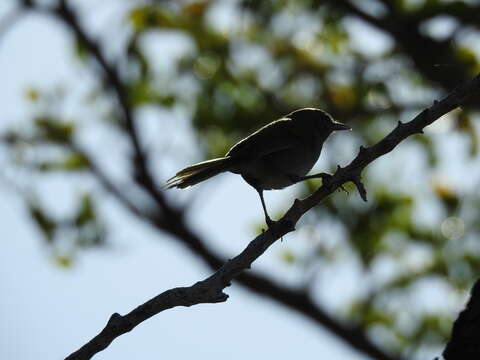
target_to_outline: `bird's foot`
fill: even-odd
[[[333,175],[328,173],[318,173],[320,174],[311,175],[314,177],[320,178],[322,179],[322,183],[327,183],[332,179]]]
[[[266,222],[268,229],[272,228],[272,227],[275,223],[276,222],[272,220],[268,217],[264,220],[266,220]]]
[[[323,184],[328,184],[329,182],[333,177],[333,175],[328,173],[319,173],[321,174],[311,175],[315,177],[320,177],[322,180]],[[340,190],[345,192],[346,194],[350,194],[349,193],[342,184],[339,187]]]
[[[288,228],[288,232],[296,230],[295,229],[295,224],[292,220],[286,219],[284,219],[280,221],[282,228],[285,226]],[[269,218],[267,220],[267,218],[265,219],[268,227],[267,229],[262,229],[262,233],[267,232],[265,231],[270,230],[274,232],[275,235],[275,231],[273,228],[274,224],[275,224],[279,221],[274,221]],[[279,241],[283,241],[283,236],[281,236]]]
[[[260,229],[262,230],[262,233],[266,232],[266,231],[271,229],[275,222],[276,221],[271,220],[268,216],[268,218],[265,218],[265,221],[267,226],[266,230],[265,228]]]

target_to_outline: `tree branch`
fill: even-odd
[[[107,348],[114,339],[119,336],[130,331],[144,321],[157,314],[162,311],[178,306],[190,306],[202,303],[213,303],[226,301],[227,295],[222,292],[217,284],[209,278],[190,287],[181,287],[168,290],[136,308],[126,315],[122,316],[117,313],[113,314],[108,321],[104,329],[94,338],[78,350],[67,357],[66,360],[81,359],[89,359],[99,352]]]
[[[59,0],[57,5],[50,7],[42,6],[31,0],[19,0],[22,5],[26,8],[46,13],[52,15],[65,24],[85,47],[91,55],[97,62],[102,70],[106,86],[110,88],[117,99],[123,118],[123,123],[128,133],[134,152],[134,156],[132,160],[133,166],[136,171],[135,178],[152,197],[156,201],[160,208],[165,208],[165,200],[157,185],[148,167],[148,157],[142,148],[138,133],[136,126],[136,122],[129,97],[128,88],[124,83],[115,65],[109,62],[102,51],[99,43],[88,35],[88,34],[82,26],[74,9],[69,5],[67,0]]]
[[[129,198],[125,192],[105,173],[101,167],[97,165],[92,156],[89,155],[87,151],[77,144],[73,143],[69,143],[68,147],[75,152],[82,154],[87,160],[88,168],[93,175],[98,181],[105,190],[109,193],[133,214],[139,217],[145,217],[147,214]]]
[[[330,0],[326,1],[319,1],[313,2],[319,6],[326,5],[334,9],[340,10],[347,15],[353,15],[393,37],[396,42],[411,59],[418,70],[422,73],[424,77],[448,90],[455,86],[459,81],[468,79],[471,67],[466,61],[461,59],[457,56],[451,39],[439,40],[433,39],[421,33],[420,26],[429,14],[425,9],[427,6],[417,12],[408,13],[400,12],[395,6],[389,6],[386,14],[381,17],[375,17],[365,12],[355,5],[355,2],[349,1],[343,1]],[[440,71],[433,65],[438,63],[453,65],[448,67],[448,71]],[[463,5],[463,12],[470,13],[473,17],[478,10],[476,6],[467,11]],[[440,15],[444,10],[447,15],[447,8],[440,4],[436,10]],[[426,57],[424,54],[430,54]]]
[[[98,43],[89,37],[81,26],[74,11],[65,0],[60,0],[58,7],[48,8],[39,7],[33,0],[19,0],[25,7],[53,14],[67,25],[83,43],[98,62],[105,75],[106,83],[113,91],[118,100],[135,153],[134,164],[137,169],[137,181],[152,197],[160,208],[158,213],[148,215],[147,219],[160,230],[170,233],[206,262],[211,268],[216,269],[224,262],[205,246],[205,242],[184,223],[183,213],[166,202],[163,195],[155,184],[147,166],[147,156],[142,150],[135,127],[134,116],[128,98],[128,92],[115,67],[106,60]],[[306,294],[283,287],[255,274],[240,273],[243,269],[231,269],[227,273],[232,276],[238,275],[237,280],[245,286],[294,309],[325,327],[356,349],[376,359],[392,359],[370,341],[360,329],[351,329],[332,318]],[[144,313],[149,315],[143,321],[159,312],[172,307],[172,301],[180,294],[185,297],[173,306],[189,306],[191,299],[197,299],[198,303],[211,301],[204,297],[196,297],[199,283],[191,287],[170,290],[146,303],[156,308],[153,312],[146,312],[143,305],[124,316],[113,315],[106,328],[89,343],[92,349],[98,349],[89,356],[103,349],[116,337],[132,329],[132,324],[142,318],[137,314]],[[274,242],[283,234],[293,230],[294,220],[300,218],[302,211],[310,206],[312,196],[302,201],[297,201],[278,224],[274,226]],[[315,193],[319,201],[340,186],[339,182],[348,175],[347,168],[338,170],[333,179]],[[360,173],[367,164],[383,154],[380,154],[363,165],[361,169],[353,167],[353,177],[346,179],[354,182],[362,193],[363,185],[360,181]],[[75,356],[89,355],[83,346]],[[368,152],[370,158],[376,154],[373,148],[363,149]],[[103,178],[103,183],[110,192],[113,188]],[[147,216],[137,211],[132,211],[139,216]],[[113,328],[115,336],[107,335]],[[109,339],[108,343],[102,348],[103,341]],[[321,195],[322,190],[325,194]]]
[[[245,270],[277,240],[295,229],[295,225],[304,214],[346,182],[351,181],[355,183],[363,195],[365,190],[360,180],[361,173],[366,166],[380,157],[390,152],[403,140],[416,133],[422,133],[424,128],[447,113],[461,105],[468,98],[480,90],[480,74],[472,80],[460,85],[440,101],[435,101],[431,107],[424,110],[412,120],[404,124],[399,122],[393,131],[376,144],[368,148],[361,147],[357,156],[344,168],[339,167],[331,179],[324,184],[310,196],[302,200],[296,200],[284,216],[267,230],[258,236],[238,255],[224,264],[221,268],[208,278],[188,288],[178,288],[166,291],[124,316],[116,314],[112,316],[104,329],[93,339],[67,359],[88,359],[96,353],[104,349],[117,337],[129,331],[142,322],[160,312],[176,306],[189,306],[202,303],[213,303],[226,301],[229,296],[222,291],[229,285],[231,281]],[[390,356],[376,349],[376,353],[371,355],[377,359],[392,360]]]
[[[104,187],[135,215],[147,220],[158,229],[173,235],[191,251],[202,259],[213,269],[217,269],[224,263],[223,259],[206,246],[205,241],[185,224],[183,212],[169,204],[158,189],[147,167],[147,155],[141,149],[135,128],[135,120],[127,95],[125,87],[115,67],[107,61],[98,42],[90,38],[82,27],[74,11],[65,0],[60,0],[58,6],[50,8],[42,7],[31,0],[20,0],[24,7],[51,14],[58,18],[73,31],[76,36],[83,43],[100,65],[103,70],[107,84],[115,94],[120,104],[129,135],[131,139],[135,153],[134,164],[137,169],[136,179],[139,183],[152,197],[158,206],[157,211],[148,214],[131,203],[102,170],[90,160],[90,169]],[[333,333],[357,350],[379,360],[389,360],[388,356],[368,339],[360,329],[352,329],[342,324],[330,316],[327,312],[314,302],[308,294],[298,292],[273,282],[258,274],[248,274],[242,273],[237,279],[241,284],[258,293],[268,297],[302,314]]]
[[[444,351],[443,356],[445,360],[455,360],[459,359],[466,360],[476,360],[480,359],[480,279],[476,281],[471,291],[471,296],[464,310],[459,315],[453,326],[451,338]]]

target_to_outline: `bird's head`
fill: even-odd
[[[334,131],[343,130],[352,130],[349,126],[335,121],[328,113],[322,110],[315,108],[305,108],[296,110],[285,116],[295,121],[300,121],[305,122],[310,130],[314,129],[327,136]]]

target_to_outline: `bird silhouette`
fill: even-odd
[[[267,225],[270,226],[273,222],[268,215],[263,194],[263,190],[281,189],[301,181],[312,178],[324,178],[330,175],[323,173],[306,176],[318,160],[324,142],[330,134],[337,130],[350,130],[350,126],[334,121],[329,114],[322,110],[314,108],[303,108],[292,112],[279,119],[268,124],[240,141],[231,148],[224,157],[201,162],[187,167],[181,170],[166,182],[166,188],[185,188],[206,180],[223,172],[227,171],[241,175],[243,179],[257,191],[260,197]]]

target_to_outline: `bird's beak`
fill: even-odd
[[[348,126],[344,124],[338,122],[334,122],[333,125],[333,129],[334,131],[345,130],[351,130],[351,127]]]

